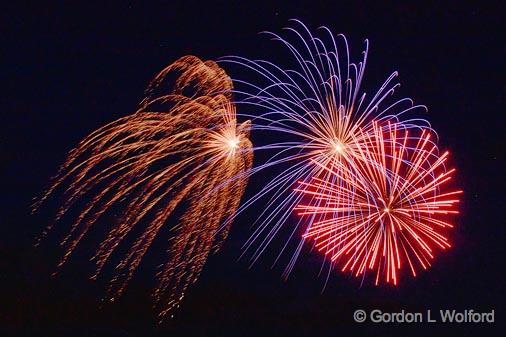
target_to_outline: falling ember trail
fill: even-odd
[[[36,211],[47,198],[61,190],[65,201],[57,211],[55,223],[79,210],[68,233],[61,243],[65,251],[58,266],[64,264],[91,228],[105,219],[108,213],[114,213],[116,220],[101,242],[92,259],[96,264],[96,271],[92,278],[97,278],[110,259],[112,254],[127,237],[135,236],[131,245],[123,254],[108,287],[111,301],[121,295],[148,250],[164,226],[170,226],[171,237],[167,244],[167,260],[158,272],[158,284],[153,294],[161,320],[178,306],[190,284],[196,281],[210,253],[218,250],[227,233],[247,183],[247,171],[251,168],[253,156],[249,139],[250,121],[237,125],[235,107],[231,100],[232,82],[223,70],[213,61],[204,62],[193,56],[186,56],[178,60],[159,73],[148,86],[145,97],[136,113],[117,120],[97,130],[84,139],[71,152],[49,188],[33,206]],[[42,238],[52,229],[50,224],[43,233]]]

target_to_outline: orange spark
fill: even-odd
[[[171,226],[170,239],[167,243],[167,261],[162,265],[158,275],[159,282],[153,293],[162,319],[179,305],[189,284],[195,282],[211,250],[217,251],[227,235],[232,217],[238,207],[247,182],[246,173],[252,166],[252,145],[249,139],[250,121],[238,125],[234,105],[231,101],[232,82],[225,72],[212,61],[203,62],[194,56],[187,56],[178,60],[160,72],[148,86],[145,97],[136,113],[119,119],[91,133],[72,150],[49,188],[34,206],[34,210],[58,189],[63,189],[64,203],[57,212],[55,222],[78,211],[69,232],[62,242],[64,253],[59,265],[63,265],[90,229],[112,214],[115,219],[92,258],[96,263],[96,271],[92,278],[97,278],[106,264],[111,261],[112,253],[119,250],[123,255],[115,268],[116,272],[109,285],[109,293],[111,301],[121,295],[148,250],[164,226]],[[130,245],[124,253],[119,247],[124,241]],[[52,225],[43,232],[44,237]]]

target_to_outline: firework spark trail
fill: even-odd
[[[217,251],[225,238],[247,182],[246,172],[252,165],[252,146],[249,137],[250,121],[237,125],[235,105],[230,102],[232,82],[223,70],[212,61],[203,62],[191,55],[178,60],[158,74],[148,87],[145,98],[136,113],[113,122],[97,130],[84,139],[72,150],[48,189],[34,205],[36,211],[47,198],[61,190],[65,201],[57,211],[54,223],[61,221],[75,209],[80,212],[61,244],[65,250],[58,267],[65,263],[89,230],[109,213],[115,214],[117,221],[111,226],[92,259],[96,264],[96,271],[92,278],[97,278],[120,244],[130,237],[134,242],[123,255],[110,282],[109,293],[111,301],[121,295],[132,276],[163,226],[171,226],[171,236],[167,248],[168,259],[158,272],[159,283],[153,294],[161,319],[178,306],[189,284],[196,281],[210,252]],[[52,229],[52,224],[42,233],[43,238]],[[180,216],[174,215],[178,208],[182,209]]]
[[[458,213],[454,206],[458,203],[458,196],[462,191],[446,191],[454,169],[446,169],[445,164],[448,160],[448,151],[439,156],[437,147],[430,142],[431,134],[424,129],[420,135],[409,135],[408,131],[397,125],[388,124],[383,128],[374,123],[370,134],[365,135],[366,141],[360,157],[356,157],[352,172],[346,177],[333,163],[325,166],[315,162],[338,180],[346,180],[347,184],[339,184],[313,176],[311,183],[301,182],[298,191],[320,201],[317,205],[312,201],[298,205],[296,209],[299,215],[320,215],[321,219],[310,223],[304,237],[314,240],[318,250],[340,264],[342,271],[350,271],[356,276],[365,275],[367,269],[376,270],[376,285],[382,273],[387,283],[398,284],[400,269],[407,263],[412,274],[416,277],[416,266],[427,270],[434,255],[435,248],[446,249],[451,246],[445,234],[447,229],[453,227],[447,218]]]
[[[397,72],[391,73],[371,98],[360,90],[367,61],[368,43],[366,39],[362,60],[357,64],[352,62],[347,41],[343,34],[335,38],[328,28],[322,27],[314,35],[301,21],[293,20],[295,26],[285,28],[288,38],[274,33],[266,32],[272,39],[280,42],[289,52],[296,64],[294,68],[284,69],[266,60],[251,60],[236,56],[225,57],[222,61],[230,65],[237,65],[245,72],[249,72],[259,79],[256,83],[234,78],[237,103],[261,111],[261,114],[243,114],[252,120],[252,129],[277,135],[279,140],[275,143],[260,144],[253,150],[273,153],[269,159],[252,170],[253,175],[275,165],[283,168],[265,187],[240,207],[237,215],[262,198],[269,198],[266,209],[254,224],[255,230],[244,246],[244,252],[252,251],[250,260],[254,263],[287,222],[291,212],[299,201],[300,195],[294,193],[292,184],[296,181],[308,182],[313,175],[326,180],[336,178],[322,168],[332,162],[341,175],[349,175],[350,166],[354,164],[354,158],[362,155],[359,150],[368,139],[363,136],[373,128],[373,119],[384,125],[388,122],[399,124],[408,129],[431,129],[426,120],[411,117],[414,111],[427,108],[415,104],[407,97],[387,104],[388,99],[399,85],[395,80]],[[302,246],[300,242],[283,275],[288,275],[293,267]],[[297,221],[290,237],[301,237],[296,232],[304,232],[306,222]],[[319,215],[314,215],[314,221],[318,220]],[[346,178],[340,183],[347,184]]]

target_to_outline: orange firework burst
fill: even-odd
[[[317,248],[334,262],[342,266],[342,271],[350,271],[356,276],[364,275],[367,269],[376,269],[376,285],[379,281],[380,274],[384,274],[386,283],[397,284],[402,266],[408,264],[412,274],[416,276],[417,266],[427,270],[436,249],[445,249],[451,247],[446,235],[447,229],[453,227],[446,217],[458,213],[454,206],[458,202],[457,195],[463,191],[445,191],[446,185],[450,180],[454,169],[447,170],[448,151],[440,155],[436,145],[430,141],[431,133],[424,129],[419,136],[411,136],[407,129],[398,124],[387,124],[381,127],[375,122],[371,132],[363,133],[363,146],[356,149],[359,156],[349,157],[353,165],[344,166],[334,159],[329,166],[315,161],[327,174],[322,177],[330,175],[333,179],[314,177],[311,182],[301,182],[298,191],[309,197],[309,201],[296,207],[299,215],[309,216],[318,219],[309,225],[303,237],[313,239]]]
[[[159,282],[154,294],[162,318],[180,303],[189,284],[196,281],[210,252],[218,248],[227,235],[231,219],[238,206],[247,182],[245,173],[252,165],[251,143],[248,138],[250,123],[237,124],[235,107],[230,100],[231,79],[212,61],[203,62],[192,55],[180,59],[160,72],[148,87],[146,95],[137,113],[120,119],[103,127],[86,137],[70,154],[50,187],[36,205],[35,209],[60,187],[64,189],[64,203],[57,212],[56,221],[60,220],[73,209],[78,209],[78,214],[68,234],[63,240],[64,254],[59,264],[63,265],[90,228],[109,213],[115,215],[115,223],[108,231],[93,257],[97,267],[93,278],[97,278],[115,250],[125,240],[132,243],[116,267],[116,273],[110,282],[109,291],[111,300],[120,295],[163,226],[171,221],[171,237],[167,244],[168,259],[159,272]]]

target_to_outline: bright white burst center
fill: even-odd
[[[333,146],[334,153],[338,154],[342,154],[344,151],[344,147],[342,143],[339,141],[337,140],[332,142],[332,148]]]
[[[233,139],[229,139],[228,138],[227,143],[230,149],[234,150],[234,149],[238,148],[239,144],[239,139],[235,138],[231,138]]]

